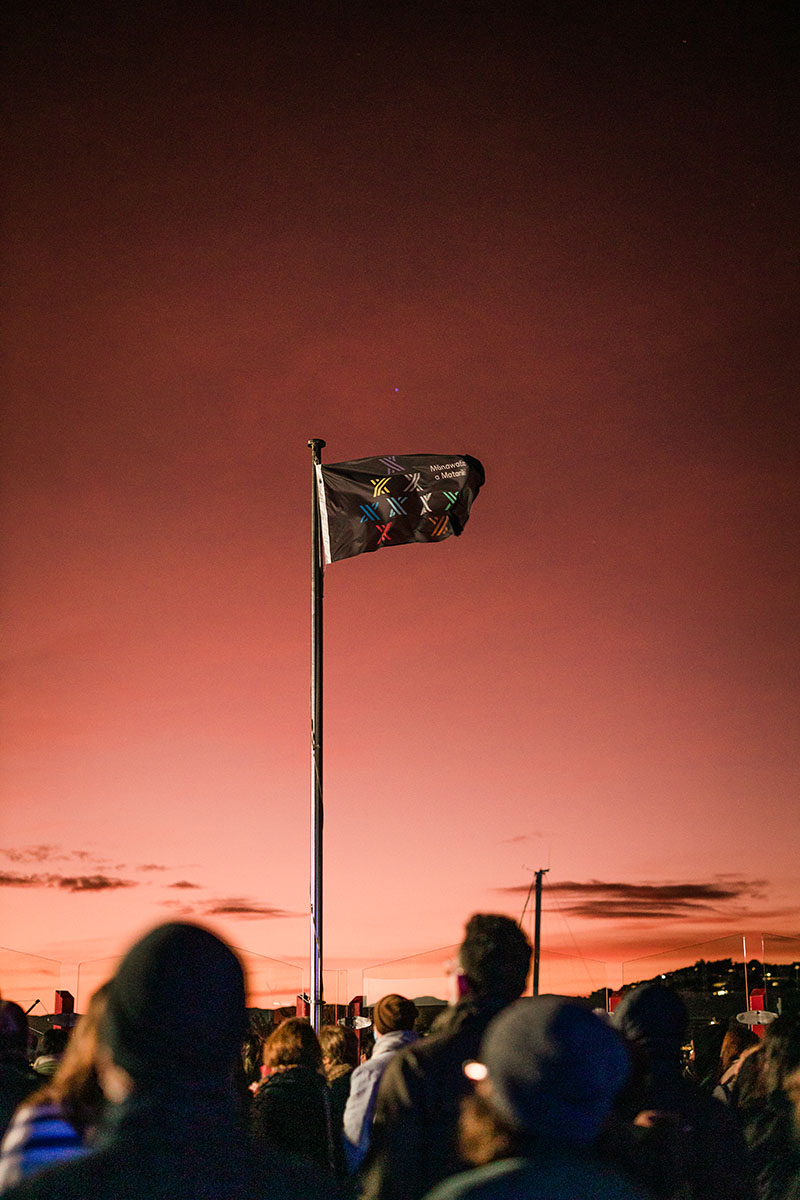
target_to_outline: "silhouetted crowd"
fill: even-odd
[[[63,1030],[48,1031],[31,1062],[27,1018],[18,1004],[0,1001],[0,1193],[12,1200],[486,1200],[800,1200],[800,1019],[781,1015],[760,1038],[735,1023],[725,1036],[715,1077],[703,1087],[686,1072],[681,1053],[689,1032],[688,1011],[679,995],[659,982],[628,990],[611,1018],[565,996],[522,997],[530,965],[530,943],[515,921],[501,915],[475,914],[466,925],[449,1005],[423,1037],[415,1004],[401,995],[385,995],[372,1009],[372,1054],[362,1062],[354,1031],[337,1025],[314,1031],[308,1021],[293,1016],[268,1030],[247,1017],[243,971],[234,952],[210,931],[194,924],[172,923],[156,927],[129,950],[112,979],[98,990],[68,1040]]]

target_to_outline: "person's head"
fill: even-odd
[[[639,985],[625,994],[612,1015],[612,1025],[649,1060],[677,1059],[689,1030],[689,1016],[685,1003],[677,993],[658,981]]]
[[[108,987],[106,1011],[100,1033],[112,1064],[128,1076],[127,1086],[118,1072],[102,1072],[103,1085],[111,1099],[122,1099],[131,1085],[140,1093],[182,1088],[207,1091],[230,1087],[246,1026],[245,991],[242,967],[233,951],[213,933],[198,925],[177,922],[160,925],[137,942],[124,957]]]
[[[744,1051],[759,1044],[759,1038],[750,1028],[734,1020],[726,1032],[721,1045],[719,1064],[720,1074],[724,1074],[728,1069],[741,1055]]]
[[[97,1123],[104,1099],[98,1076],[99,1028],[106,1006],[109,985],[107,982],[93,994],[86,1011],[73,1030],[63,1055],[53,1075],[47,1083],[29,1098],[29,1103],[49,1102],[59,1104],[69,1122],[81,1133]]]
[[[63,1055],[67,1047],[71,1031],[64,1028],[52,1028],[45,1031],[42,1036],[39,1044],[38,1051],[39,1055],[56,1056]]]
[[[271,1027],[262,1014],[251,1013],[247,1031],[244,1038],[241,1052],[243,1073],[247,1084],[260,1082],[264,1043],[269,1034]]]
[[[488,998],[507,1003],[519,997],[524,989],[530,964],[531,950],[528,938],[516,922],[507,916],[495,914],[475,914],[469,920],[466,926],[464,939],[459,950],[459,964],[471,992],[478,998]]]
[[[315,1032],[307,1020],[295,1017],[285,1020],[269,1035],[264,1044],[264,1065],[271,1070],[283,1070],[293,1067],[304,1066],[320,1072],[322,1065],[322,1055],[319,1041]]]
[[[767,1094],[784,1089],[785,1080],[800,1067],[800,1017],[793,1015],[783,1015],[767,1025],[763,1039],[762,1070],[763,1083]]]
[[[477,1082],[475,1100],[466,1104],[461,1126],[462,1144],[472,1161],[482,1161],[516,1152],[533,1139],[563,1146],[588,1147],[596,1140],[617,1096],[629,1076],[629,1055],[620,1036],[604,1021],[577,1002],[556,996],[519,999],[501,1011],[488,1025],[480,1046],[480,1063],[467,1064],[466,1073]]]
[[[329,1081],[355,1068],[358,1064],[358,1040],[353,1030],[342,1026],[334,1025],[327,1025],[320,1028],[319,1037],[323,1066]]]
[[[413,1030],[419,1012],[413,1001],[398,994],[389,994],[378,1000],[373,1009],[373,1025],[376,1036],[380,1036],[392,1032]]]
[[[28,1043],[28,1022],[24,1011],[20,1005],[12,1001],[2,1001],[0,1005],[0,1056],[17,1056],[26,1054]]]

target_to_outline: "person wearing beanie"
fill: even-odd
[[[397,1052],[418,1039],[413,1027],[419,1012],[413,1001],[395,993],[381,998],[373,1008],[373,1031],[375,1038],[375,1047],[369,1060],[356,1068],[350,1077],[350,1090],[344,1113],[343,1130],[345,1152],[348,1171],[355,1172],[363,1161],[368,1151],[378,1087],[383,1074],[391,1059]]]
[[[390,994],[381,998],[373,1008],[373,1031],[378,1036],[399,1031],[412,1031],[419,1013],[414,1002],[398,994]]]
[[[209,930],[193,924],[175,922],[157,927],[135,944],[124,957],[108,987],[105,1013],[100,1022],[97,1072],[108,1104],[90,1154],[44,1171],[3,1192],[11,1200],[203,1200],[329,1200],[334,1193],[316,1170],[273,1149],[255,1151],[246,1133],[234,1074],[246,1025],[244,976],[234,952]]]
[[[438,1018],[430,1035],[392,1056],[378,1088],[369,1152],[362,1167],[362,1200],[420,1200],[436,1183],[468,1166],[460,1150],[458,1132],[460,1103],[470,1086],[461,1069],[465,1060],[476,1058],[484,1031],[495,1015],[523,993],[530,965],[531,944],[515,920],[501,914],[475,914],[468,920],[460,950],[451,1007]]]
[[[645,1194],[598,1158],[593,1146],[630,1071],[629,1057],[621,1038],[602,1020],[575,1001],[556,996],[518,999],[490,1022],[480,1045],[480,1061],[466,1064],[464,1073],[475,1082],[475,1093],[466,1098],[462,1107],[461,1132],[463,1152],[478,1165],[441,1183],[430,1192],[426,1200],[575,1200],[579,1196],[596,1200],[643,1200]]]
[[[634,1065],[633,1076],[618,1105],[619,1119],[605,1149],[618,1165],[660,1200],[679,1194],[694,1200],[754,1200],[755,1182],[742,1132],[734,1111],[706,1092],[683,1073],[681,1051],[690,1033],[689,1013],[680,994],[658,980],[632,988],[623,997],[612,1016],[612,1024],[627,1041]]]

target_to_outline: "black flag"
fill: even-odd
[[[316,467],[320,509],[320,518],[325,564],[386,547],[417,542],[439,542],[453,534],[460,535],[468,519],[471,505],[485,479],[483,467],[478,460],[469,456],[423,454],[372,458]]]

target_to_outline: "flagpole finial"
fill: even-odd
[[[314,438],[308,440],[307,445],[315,454],[319,452],[319,450],[325,447],[326,443],[324,439]]]

